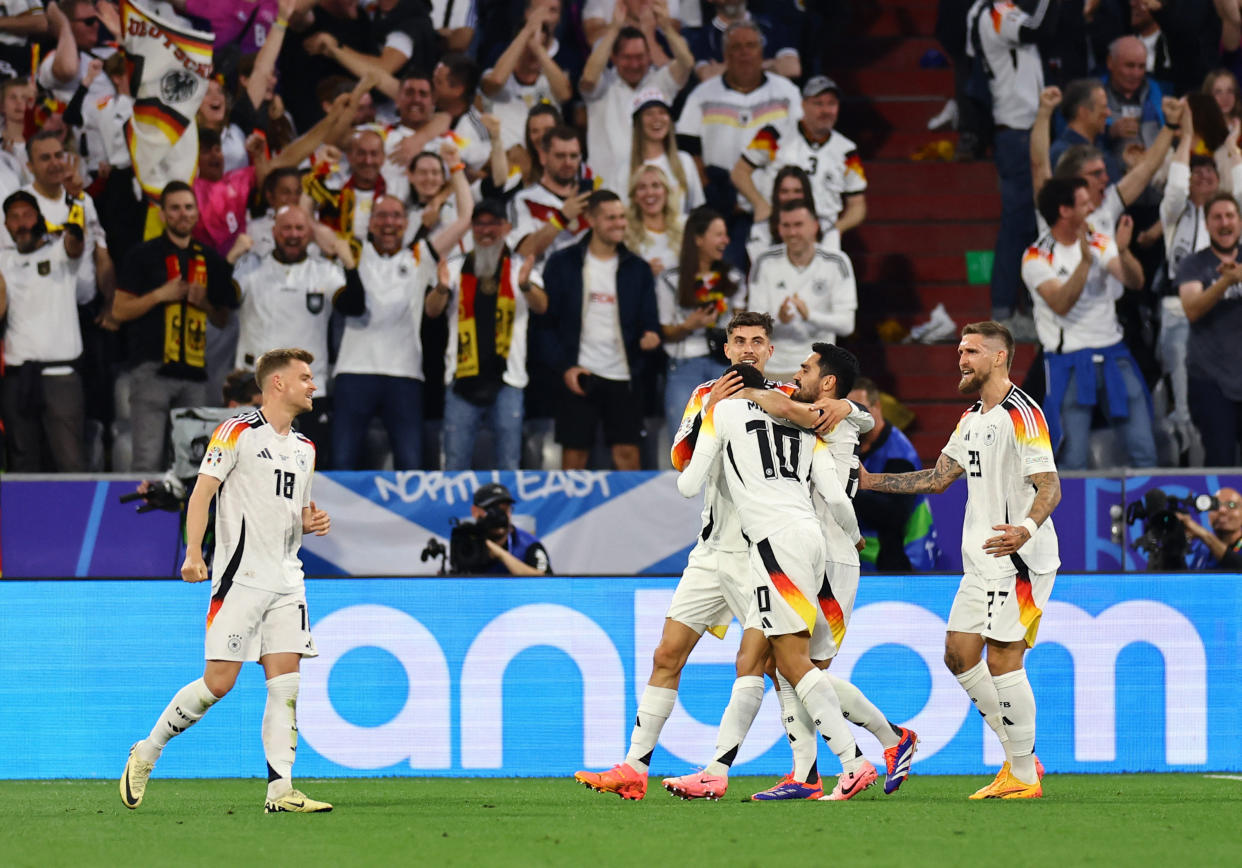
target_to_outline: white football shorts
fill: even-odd
[[[950,611],[947,629],[951,631],[976,634],[1002,642],[1024,640],[1029,648],[1034,646],[1043,610],[1049,600],[1056,574],[1052,572],[1041,574],[1031,573],[1028,579],[1015,574],[1002,578],[988,579],[972,574],[966,574],[961,581]]]
[[[812,521],[796,523],[752,545],[750,551],[751,573],[755,588],[745,624],[749,628],[759,629],[768,637],[804,632],[815,635],[822,614],[818,605],[818,595],[824,575],[824,539],[818,524]]]
[[[258,660],[263,656],[274,653],[297,653],[306,658],[319,656],[310,632],[304,592],[280,594],[235,584],[229,586],[220,602],[213,598],[209,609],[205,642],[205,659],[245,662]]]
[[[723,631],[734,617],[744,624],[752,589],[748,553],[717,551],[699,542],[691,551],[667,613],[666,617],[690,627],[700,634],[705,630],[712,630],[718,637],[723,637]]]
[[[859,584],[860,566],[827,561],[825,565],[825,576],[817,598],[818,613],[816,626],[811,637],[809,655],[814,662],[832,659],[837,653],[844,638],[852,612]]]

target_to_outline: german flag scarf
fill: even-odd
[[[512,262],[507,248],[502,251],[498,278],[494,276],[477,277],[474,272],[474,253],[467,254],[462,265],[458,309],[457,378],[479,376],[480,365],[475,308],[476,293],[480,290],[480,283],[496,282],[495,349],[497,356],[507,359],[512,339],[516,305],[513,283]]]

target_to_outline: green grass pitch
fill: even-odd
[[[567,779],[343,779],[299,781],[310,796],[335,802],[335,812],[321,815],[264,815],[264,783],[257,780],[152,780],[143,805],[132,813],[120,805],[115,781],[0,781],[4,820],[0,827],[0,863],[9,866],[334,866],[379,865],[647,866],[966,865],[1030,866],[1242,865],[1242,780],[1189,775],[1047,776],[1043,800],[1015,802],[970,802],[964,797],[987,781],[981,778],[912,776],[896,795],[885,797],[879,784],[848,803],[755,803],[742,800],[772,780],[737,777],[721,802],[681,802],[657,787],[638,803],[588,790]]]

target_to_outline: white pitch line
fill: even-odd
[[[1227,780],[1242,781],[1242,775],[1226,775],[1210,774],[1208,775],[1204,775],[1205,778]]]

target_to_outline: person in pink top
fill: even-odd
[[[220,133],[206,129],[199,129],[199,172],[193,183],[193,190],[198,203],[200,219],[194,229],[194,237],[226,258],[233,245],[246,226],[246,207],[252,191],[261,186],[268,173],[275,169],[298,166],[326,139],[334,140],[347,130],[360,100],[374,83],[365,78],[351,93],[339,96],[324,119],[277,154],[268,158],[265,139],[256,133],[245,141],[251,164],[225,173]]]
[[[279,18],[277,0],[174,0],[173,5],[184,13],[210,22],[217,48],[237,42],[242,54],[256,53],[264,43],[268,34]]]

